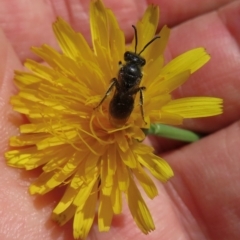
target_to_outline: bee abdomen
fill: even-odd
[[[115,95],[112,99],[109,106],[109,111],[111,116],[115,118],[121,119],[125,119],[128,118],[133,110],[134,106],[134,100],[132,96],[129,96],[121,97],[117,95]]]

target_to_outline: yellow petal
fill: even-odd
[[[137,164],[136,158],[135,157],[131,149],[130,149],[125,152],[119,151],[120,156],[125,165],[129,167],[130,168],[136,168]]]
[[[51,218],[55,221],[61,226],[63,225],[71,219],[73,218],[76,212],[76,206],[72,205],[70,205],[66,210],[58,214],[56,214],[53,210],[52,216],[51,214]]]
[[[164,80],[160,81],[153,81],[147,89],[146,93],[148,94],[146,95],[157,96],[162,96],[163,94],[170,93],[174,90],[180,86],[185,82],[186,82],[190,75],[190,71],[188,70],[187,70],[169,78],[165,78]]]
[[[98,193],[97,189],[98,185],[98,182],[96,181],[94,186],[93,187],[92,192],[86,200],[87,201],[83,202],[85,204],[81,207],[77,207],[79,208],[77,209],[74,217],[73,228],[74,229],[73,234],[75,239],[81,238],[84,239],[86,238],[90,230],[93,223],[94,218],[95,214],[95,210],[96,206]]]
[[[109,164],[110,158],[109,160],[107,154],[104,154],[101,159],[100,171],[101,179],[101,185],[102,191],[104,195],[110,196],[112,190],[113,184],[113,174],[110,173]]]
[[[110,36],[109,41],[109,45],[111,52],[110,56],[111,56],[112,69],[111,70],[113,71],[111,71],[113,75],[112,78],[115,77],[117,77],[117,75],[119,68],[119,61],[123,61],[123,57],[125,50],[125,39],[124,34],[120,28],[119,27],[118,23],[114,14],[108,9],[107,8],[108,26],[109,29],[108,29]]]
[[[111,194],[111,203],[114,214],[120,214],[122,211],[122,197],[121,192],[118,186],[117,179],[118,178],[114,178],[115,181],[114,182],[113,188]]]
[[[114,135],[115,135],[115,139],[121,151],[125,152],[129,149],[129,145],[127,140],[124,135],[124,132],[120,131],[116,131]]]
[[[166,26],[164,26],[158,35],[160,38],[156,40],[152,43],[149,46],[143,53],[144,56],[146,60],[146,64],[143,69],[143,77],[142,82],[143,86],[147,86],[147,89],[149,89],[149,85],[150,85],[156,82],[157,83],[158,83],[165,78],[161,79],[159,76],[162,68],[164,64],[164,58],[163,53],[166,47],[170,33],[170,29]]]
[[[154,176],[158,179],[163,182],[165,182],[175,175],[173,173],[173,171],[169,164],[163,159],[151,153],[151,154],[138,155],[138,159],[140,163],[148,169],[152,174]]]
[[[101,190],[100,192],[99,201],[98,218],[98,227],[100,232],[105,231],[109,231],[111,224],[113,216],[113,212],[111,207],[111,201],[110,196],[105,196]]]
[[[137,24],[136,28],[137,28],[138,42],[137,51],[135,52],[139,53],[143,48],[154,36],[158,25],[159,19],[159,9],[158,7],[153,5],[149,5],[145,12],[143,17]],[[133,51],[134,53],[135,43],[135,36],[134,38],[131,45],[131,51]],[[143,55],[144,57],[144,52]]]
[[[159,78],[163,77],[170,78],[177,75],[182,72],[189,70],[191,74],[200,68],[210,60],[210,56],[209,55],[204,48],[196,48],[186,52],[175,58],[162,68],[161,71]]]
[[[23,134],[19,136],[11,137],[10,140],[10,146],[15,146],[13,147],[20,146],[28,146],[37,144],[40,141],[42,141],[49,137],[49,134],[47,133],[42,133],[38,134]]]
[[[132,178],[130,177],[128,190],[126,194],[129,208],[134,220],[143,233],[148,234],[149,232],[154,230],[155,228],[151,215],[141,195],[134,182]]]
[[[189,98],[185,98],[173,100],[163,107],[162,106],[162,111],[170,113],[180,114],[179,115],[185,118],[195,118],[212,116],[221,114],[222,112],[222,104],[223,100],[219,98],[207,97],[187,97]]]
[[[51,180],[54,176],[55,173],[53,172],[46,172],[48,173],[43,172],[34,183],[31,184],[29,188],[29,191],[31,195],[36,194],[44,194],[52,190],[52,188],[47,186],[47,182],[51,181]],[[60,182],[59,182],[55,185],[59,184],[58,185],[62,183]]]
[[[53,213],[55,217],[58,215],[59,215],[68,209],[72,203],[75,196],[76,196],[77,192],[77,190],[70,187],[72,186],[68,185],[67,189],[65,191],[63,196],[56,207],[54,208]]]
[[[122,159],[118,156],[118,160],[117,158],[118,164],[118,172],[117,170],[116,174],[119,190],[125,192],[129,185],[129,173],[127,169],[127,165],[126,167],[124,163],[123,165]]]
[[[141,166],[140,164],[136,169],[132,169],[133,173],[141,185],[148,196],[148,197],[152,199],[159,194],[156,187],[152,180],[147,174]]]
[[[73,204],[79,207],[81,207],[85,202],[86,201],[93,190],[96,184],[97,180],[97,176],[95,174],[95,176],[93,175],[92,179],[87,179],[81,187],[78,192],[78,193],[73,202]]]
[[[102,2],[98,0],[94,1],[91,1],[90,8],[90,23],[92,38],[94,51],[98,56],[99,52],[99,46],[100,46],[105,49],[108,55],[109,53],[109,37],[108,24],[107,13],[105,8]],[[97,46],[96,43],[100,43]]]
[[[56,22],[53,24],[53,28],[55,35],[62,50],[65,55],[73,59],[78,60],[80,59],[86,61],[95,61],[95,59],[92,51],[84,38],[81,33],[76,33],[63,19],[59,18],[58,18]]]
[[[15,71],[14,81],[17,87],[21,89],[25,86],[28,85],[26,86],[32,85],[32,84],[41,82],[41,78],[40,78],[34,74],[25,72],[17,71]]]
[[[178,114],[173,113],[165,112],[159,110],[157,111],[151,111],[150,116],[151,122],[155,122],[165,124],[174,125],[178,125],[182,124],[183,120],[183,117]]]
[[[9,166],[15,167],[24,168],[28,170],[36,168],[44,164],[43,171],[47,172],[51,171],[61,166],[65,162],[69,159],[69,152],[72,152],[72,148],[68,146],[64,146],[61,150],[57,147],[58,148],[55,147],[49,148],[42,151],[37,150],[37,149],[34,145],[33,147],[29,147],[24,149],[18,150],[13,150],[6,153],[5,156],[7,158],[7,162]]]

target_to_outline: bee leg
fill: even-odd
[[[143,96],[143,91],[146,90],[146,87],[139,87],[138,90],[140,94],[140,107],[141,113],[143,120],[145,123],[146,125],[147,123],[145,120],[144,116],[143,101],[144,97]]]
[[[143,101],[144,97],[143,96],[143,91],[146,90],[146,87],[143,86],[141,87],[136,88],[131,91],[128,92],[131,94],[135,94],[139,92],[140,94],[140,103],[139,101],[140,107],[142,118],[146,125],[147,123],[145,120],[144,116]]]
[[[117,87],[118,86],[118,82],[116,78],[113,78],[111,81],[111,83],[109,87],[104,96],[97,106],[93,108],[94,110],[98,108],[104,101],[111,92],[114,86]]]

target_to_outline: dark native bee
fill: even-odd
[[[145,59],[139,55],[151,44],[151,43],[161,37],[157,36],[155,37],[145,45],[141,51],[137,54],[137,47],[138,41],[137,34],[137,30],[135,26],[132,26],[134,30],[135,36],[135,52],[126,51],[124,55],[125,64],[120,63],[119,61],[120,69],[118,73],[118,78],[113,78],[109,87],[105,94],[105,95],[99,103],[94,109],[98,108],[102,104],[106,98],[111,92],[115,86],[115,91],[109,105],[109,118],[112,125],[116,127],[122,127],[127,121],[133,110],[135,97],[138,92],[140,93],[140,107],[141,113],[143,120],[146,124],[144,117],[143,102],[143,92],[146,88],[143,86],[139,86],[143,76],[142,72],[142,68],[146,63]]]

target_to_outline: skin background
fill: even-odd
[[[192,75],[188,82],[174,92],[174,97],[199,96],[212,96],[224,98],[224,114],[220,116],[197,120],[186,120],[183,127],[209,135],[193,144],[183,146],[175,141],[151,138],[146,141],[155,147],[156,151],[170,163],[176,176],[164,185],[156,181],[159,191],[159,196],[152,200],[145,198],[153,217],[157,229],[147,236],[142,234],[133,221],[128,209],[124,207],[123,214],[114,218],[111,230],[107,233],[99,233],[95,223],[88,239],[131,239],[196,240],[214,239],[219,240],[234,240],[240,239],[240,121],[240,6],[240,0],[168,0],[136,1],[122,0],[118,2],[109,0],[102,1],[113,10],[121,27],[124,31],[128,41],[132,40],[133,32],[131,27],[142,15],[148,3],[153,3],[160,6],[161,18],[159,29],[165,24],[172,28],[170,40],[165,54],[167,61],[188,50],[195,47],[204,46],[211,55],[211,59],[209,63],[197,72]],[[3,154],[8,148],[8,138],[13,135],[18,134],[18,126],[25,121],[24,117],[12,111],[9,101],[10,96],[18,92],[12,82],[14,69],[23,69],[22,64],[26,58],[32,58],[38,60],[30,51],[30,46],[39,46],[44,43],[58,48],[50,26],[58,15],[71,23],[75,30],[83,33],[86,38],[90,43],[89,16],[89,1],[77,0],[32,0],[0,0],[0,6],[0,152],[0,239],[7,240],[24,239],[43,239],[47,240],[56,239],[72,240],[72,221],[63,227],[58,227],[50,218],[51,212],[61,195],[61,189],[56,190],[44,196],[30,196],[27,191],[29,184],[39,175],[39,170],[27,172],[10,168],[6,166]]]

